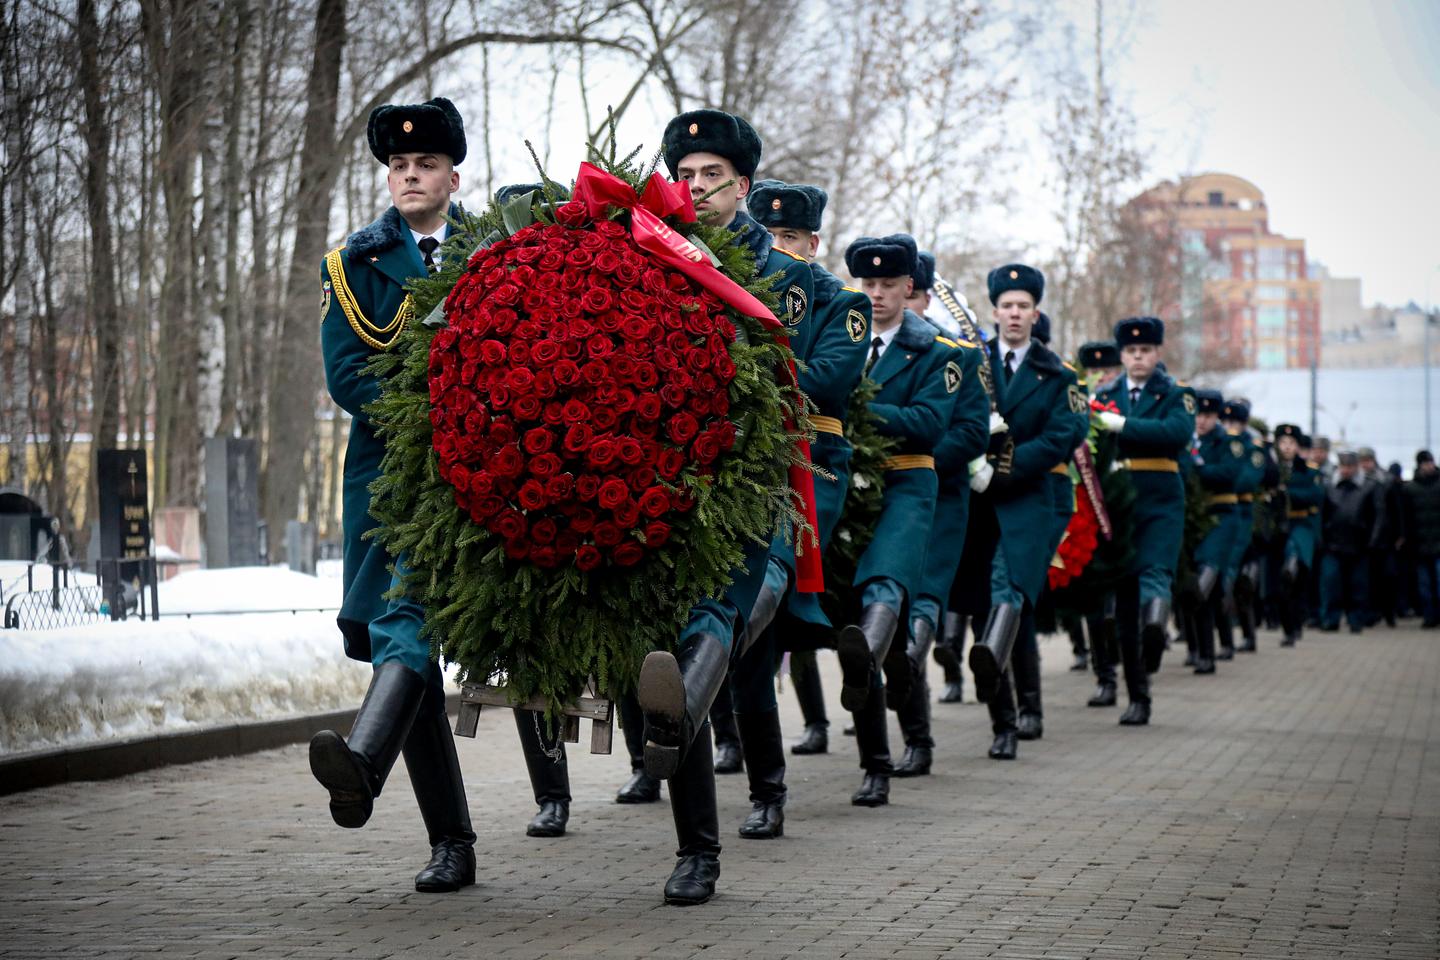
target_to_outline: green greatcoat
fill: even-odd
[[[812,263],[814,294],[811,306],[809,347],[800,376],[800,386],[815,406],[815,414],[845,423],[850,396],[861,379],[870,344],[871,306],[868,296],[844,283],[818,263]],[[842,436],[819,430],[811,446],[812,461],[835,477],[833,481],[815,477],[815,493],[820,550],[824,551],[839,520],[850,481],[851,444]],[[788,615],[809,624],[825,627],[831,626],[819,603],[818,594],[797,594],[792,585],[787,600]],[[772,546],[772,555],[793,568],[793,544],[778,534]]]
[[[1250,449],[1246,439],[1228,434],[1224,429],[1217,426],[1199,440],[1193,467],[1204,489],[1213,497],[1227,498],[1238,495],[1239,486],[1251,468],[1249,459]],[[1211,567],[1222,574],[1231,575],[1230,559],[1234,553],[1236,540],[1242,536],[1248,541],[1250,527],[1248,511],[1243,517],[1244,523],[1237,522],[1237,513],[1242,505],[1238,503],[1212,503],[1210,513],[1216,517],[1216,524],[1205,537],[1195,551],[1196,567]]]
[[[1282,488],[1287,496],[1289,531],[1285,547],[1285,557],[1297,556],[1308,569],[1313,569],[1316,549],[1319,540],[1320,510],[1325,498],[1324,475],[1297,456],[1292,462],[1291,471]],[[1284,476],[1283,461],[1280,474]]]
[[[1114,403],[1127,419],[1118,439],[1118,457],[1124,460],[1167,460],[1177,463],[1193,436],[1196,406],[1194,392],[1157,369],[1142,389],[1137,404],[1130,406],[1128,377],[1122,376],[1098,398],[1103,402]],[[1130,572],[1141,576],[1142,604],[1156,598],[1168,598],[1183,539],[1185,499],[1183,482],[1179,472],[1131,469],[1131,478],[1137,493],[1132,526],[1136,549]]]
[[[898,333],[868,375],[880,387],[869,409],[878,418],[877,431],[900,441],[896,456],[932,456],[950,421],[953,406],[964,377],[953,349],[936,339],[936,327],[906,309]],[[890,469],[885,474],[882,511],[872,539],[860,559],[853,583],[858,587],[874,580],[888,579],[897,583],[911,602],[919,594],[925,569],[925,546],[928,541],[938,486],[936,470],[927,466]],[[909,617],[902,617],[902,631]]]
[[[919,595],[934,600],[943,613],[960,562],[968,524],[970,492],[968,466],[971,461],[984,454],[988,443],[989,401],[978,372],[982,357],[981,348],[968,341],[952,341],[940,335],[939,342],[952,349],[952,358],[960,366],[959,384],[949,424],[934,450],[938,480],[938,494],[926,552],[925,571]]]
[[[1006,376],[997,337],[987,344],[998,397],[997,409],[1008,425],[1008,434],[1014,445],[1008,480],[993,481],[987,495],[993,505],[999,528],[999,545],[1011,582],[1033,606],[1046,582],[1048,568],[1059,540],[1057,496],[1062,478],[1067,488],[1071,482],[1051,472],[1068,461],[1078,443],[1079,420],[1088,420],[1088,402],[1072,367],[1034,338],[1013,378]]]
[[[376,436],[365,406],[379,397],[381,382],[365,370],[373,355],[391,348],[413,316],[412,304],[404,289],[406,282],[425,273],[423,258],[408,226],[393,206],[372,224],[350,235],[345,245],[327,254],[321,268],[321,342],[327,389],[338,406],[352,416],[344,463],[342,512],[343,552],[343,598],[338,620],[348,657],[367,662],[371,660],[368,625],[388,609],[384,595],[391,586],[390,556],[365,534],[377,525],[369,513],[369,485],[379,476],[384,444]],[[459,209],[452,204],[450,216],[459,216]]]

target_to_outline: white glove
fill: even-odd
[[[1123,430],[1126,420],[1125,416],[1107,411],[1098,412],[1098,418],[1103,429],[1109,430],[1114,433],[1118,433]]]
[[[1008,431],[1008,424],[1004,418],[995,410],[990,415],[989,430],[991,436]]]
[[[988,488],[994,473],[994,468],[985,457],[981,456],[970,462],[968,466],[970,477],[970,488],[977,493],[982,493]]]

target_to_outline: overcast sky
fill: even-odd
[[[1440,1],[1366,2],[1362,0],[1166,0],[1133,5],[1107,2],[1108,34],[1116,49],[1108,60],[1116,90],[1135,108],[1153,179],[1189,172],[1222,171],[1250,179],[1266,194],[1272,231],[1305,239],[1308,256],[1327,265],[1335,276],[1360,276],[1364,301],[1400,304],[1412,299],[1440,298]],[[1064,0],[1060,8],[1083,40],[1079,61],[1088,65],[1093,52],[1094,0]],[[1026,204],[1021,215],[1039,236],[1054,232],[1050,216],[1042,204]]]

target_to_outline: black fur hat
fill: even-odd
[[[819,231],[828,196],[824,190],[815,186],[800,184],[789,184],[773,179],[764,179],[754,184],[747,198],[747,207],[752,217],[764,227],[800,229],[814,233]]]
[[[1251,412],[1250,404],[1242,399],[1232,399],[1224,402],[1220,412],[1222,419],[1244,423],[1248,423]]]
[[[1043,273],[1024,264],[1013,263],[998,267],[991,271],[987,278],[988,292],[992,305],[997,303],[1000,296],[1011,290],[1018,290],[1029,292],[1038,306],[1043,296],[1045,281]]]
[[[1090,341],[1081,345],[1079,352],[1079,361],[1081,366],[1086,369],[1109,368],[1121,366],[1121,361],[1117,345],[1112,341]]]
[[[1051,342],[1052,330],[1050,317],[1042,311],[1039,314],[1032,328],[1032,337],[1036,339],[1041,343],[1047,345]]]
[[[848,271],[854,278],[914,276],[917,260],[917,248],[913,237],[907,234],[895,234],[883,238],[861,237],[850,244],[845,253],[845,262]]]
[[[1195,390],[1195,397],[1197,404],[1197,412],[1203,414],[1220,414],[1224,406],[1223,395],[1219,390],[1201,388]]]
[[[727,158],[735,167],[737,175],[753,179],[761,157],[762,143],[757,133],[745,119],[717,110],[703,109],[684,113],[674,118],[667,124],[662,139],[662,150],[664,161],[672,179],[677,177],[678,164],[687,155],[699,152],[711,153]]]
[[[934,287],[935,267],[935,255],[928,251],[918,251],[917,256],[916,267],[912,274],[914,289],[917,293],[930,290]]]
[[[1145,344],[1162,345],[1164,341],[1164,323],[1160,318],[1148,317],[1134,317],[1123,320],[1116,324],[1114,331],[1116,343],[1122,348],[1134,344]]]
[[[456,167],[464,161],[467,150],[462,118],[452,102],[441,96],[421,104],[403,105],[381,105],[371,112],[367,128],[367,137],[372,154],[383,164],[388,165],[391,155],[401,153],[433,153],[447,155]]]

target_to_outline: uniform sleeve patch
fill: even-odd
[[[1182,395],[1182,401],[1184,408],[1188,414],[1194,415],[1196,412],[1196,400],[1192,393],[1187,392]]]
[[[332,285],[330,280],[327,279],[322,282],[322,294],[320,312],[322,323],[329,311],[332,298]]]
[[[1257,469],[1262,469],[1264,466],[1264,456],[1262,452],[1258,450],[1256,450],[1251,453],[1250,461],[1253,467]]]
[[[962,371],[959,365],[953,361],[947,361],[944,370],[944,380],[947,393],[954,393],[960,388],[962,377]]]
[[[1243,456],[1244,452],[1244,445],[1242,441],[1236,439],[1230,441],[1229,445],[1232,456],[1239,458]]]
[[[867,321],[863,313],[856,309],[850,309],[847,314],[846,321],[846,327],[852,342],[859,342],[866,338],[867,332]]]
[[[805,295],[805,288],[793,282],[785,292],[785,326],[790,327],[798,326],[801,320],[805,320],[805,311],[810,307],[810,301]]]
[[[1083,392],[1079,386],[1075,384],[1070,384],[1067,388],[1067,401],[1070,412],[1077,415],[1085,414],[1088,409],[1088,402]]]

